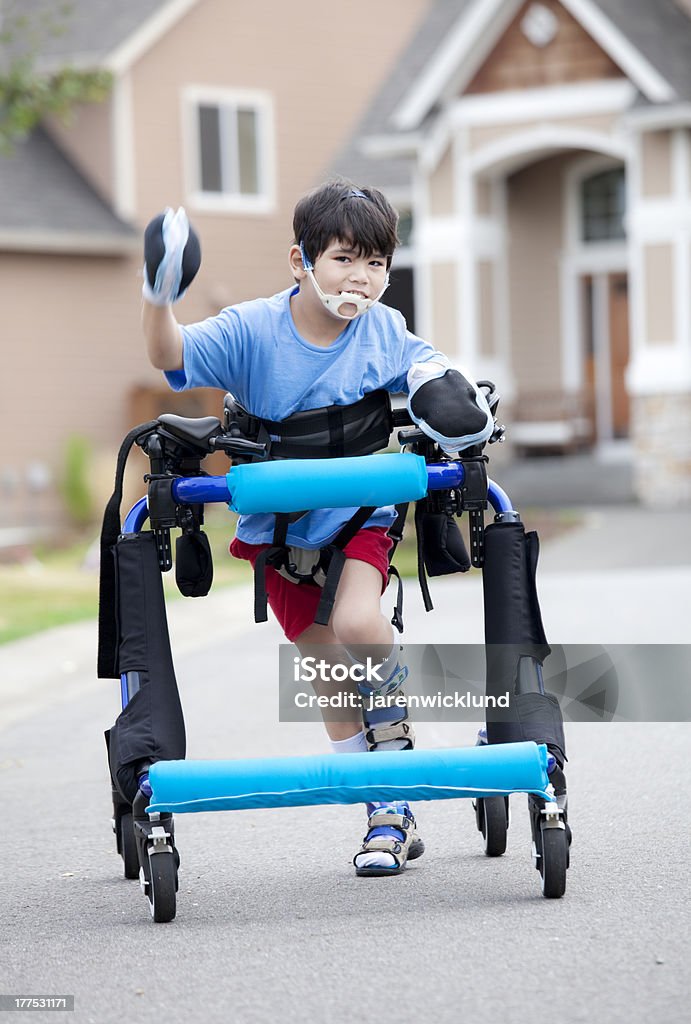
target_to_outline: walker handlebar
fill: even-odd
[[[229,503],[231,499],[227,476],[207,476],[203,477],[176,478],[172,483],[172,493],[175,501],[184,504]],[[427,463],[427,492],[450,490],[462,490],[466,481],[467,466],[460,462],[449,461],[440,463]],[[497,513],[510,512],[513,507],[507,494],[493,481],[489,479],[487,496],[490,504]]]
[[[229,503],[232,497],[228,484],[228,475],[222,476],[182,477],[172,480],[172,497],[181,504]],[[461,489],[465,478],[465,468],[461,462],[444,462],[442,463],[427,464],[427,488],[430,491]]]

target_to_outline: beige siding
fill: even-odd
[[[25,466],[34,461],[48,466],[54,478],[59,478],[64,461],[65,442],[72,433],[90,437],[96,451],[108,450],[110,464],[102,497],[112,484],[115,454],[119,441],[131,424],[128,407],[129,392],[135,383],[153,383],[159,376],[146,362],[139,324],[139,259],[76,257],[55,258],[13,254],[0,254],[0,277],[7,295],[25,296],[25,301],[3,325],[2,348],[7,353],[1,391],[2,419],[13,428],[0,432],[0,473],[10,466]],[[37,501],[38,520],[43,509],[44,499]],[[31,293],[27,292],[27,280],[31,281]],[[23,491],[16,498],[21,503]]]
[[[454,163],[452,151],[450,146],[429,179],[429,211],[431,216],[437,217],[453,215],[455,206],[454,199]]]
[[[675,296],[674,249],[671,244],[647,245],[644,250],[646,318],[646,336],[648,344],[669,344],[675,340]]]
[[[510,320],[512,367],[520,391],[552,390],[561,387],[559,257],[563,242],[562,227],[563,178],[565,167],[571,157],[558,156],[536,163],[508,178],[508,194],[510,290]]]
[[[496,299],[495,264],[490,261],[479,261],[477,268],[479,348],[480,354],[486,357],[495,356],[497,349],[495,331],[495,303]]]
[[[278,186],[277,206],[274,215],[191,215],[202,239],[203,263],[199,277],[175,312],[181,322],[194,322],[231,302],[275,292],[292,284],[287,264],[293,206],[299,195],[324,178],[324,171],[349,136],[376,88],[388,73],[431,0],[382,0],[367,12],[367,30],[348,34],[347,46],[341,46],[342,14],[326,11],[318,0],[292,6],[270,0],[231,5],[224,0],[203,0],[142,57],[132,71],[133,137],[118,157],[132,160],[136,219],[141,227],[164,206],[185,203],[181,96],[184,85],[258,89],[274,96]],[[74,432],[91,437],[104,468],[104,494],[112,485],[115,451],[136,413],[131,396],[164,381],[146,359],[140,328],[141,255],[116,258],[0,254],[3,307],[2,342],[4,361],[0,395],[3,423],[13,426],[0,432],[0,481],[17,475],[23,490],[0,510],[2,526],[27,520],[26,468],[31,461],[45,463],[56,477],[61,467],[66,439]],[[111,197],[110,103],[79,112],[71,128],[53,124],[51,131],[100,193]],[[36,507],[33,522],[50,517],[55,500],[45,497]]]
[[[428,6],[430,0],[414,0],[402,5],[395,0],[382,0],[367,10],[367,30],[349,35],[347,48],[335,45],[341,15],[327,14],[318,0],[290,6],[266,0],[251,4],[234,4],[230,18],[227,0],[208,0],[193,9],[133,70],[133,98],[136,117],[134,146],[137,168],[136,207],[143,221],[163,206],[187,202],[182,172],[183,147],[190,142],[183,134],[181,84],[260,90],[273,96],[277,155],[277,203],[274,215],[193,213],[204,247],[204,269],[189,298],[192,317],[205,316],[222,304],[274,293],[290,284],[286,254],[292,240],[291,219],[295,200],[324,177],[324,171],[354,128],[372,94],[388,74],[399,51]]]
[[[641,137],[642,155],[642,187],[643,195],[649,197],[670,195],[673,189],[672,172],[671,131],[666,131],[645,132]]]
[[[475,201],[476,211],[479,216],[490,217],[493,212],[493,182],[484,178],[478,178],[475,184]]]
[[[431,271],[431,289],[432,335],[429,340],[438,348],[448,354],[453,354],[459,350],[458,324],[456,310],[457,285],[456,280],[456,263],[445,263],[433,264]]]
[[[53,117],[46,126],[50,134],[94,188],[106,201],[112,203],[115,199],[115,185],[113,177],[112,138],[112,98],[110,97],[98,104],[82,105],[75,109],[67,122]]]

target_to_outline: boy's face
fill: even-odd
[[[336,295],[346,292],[356,293],[364,298],[373,299],[379,295],[384,287],[387,275],[387,260],[384,254],[376,253],[365,256],[357,252],[348,241],[332,240],[324,252],[319,255],[314,263],[314,276],[325,294]],[[338,310],[343,316],[353,316],[357,308],[351,303],[344,302]],[[302,285],[305,275],[300,258],[298,267],[293,262],[293,269],[301,271],[295,275]],[[311,292],[319,305],[319,299],[310,287],[307,294]],[[293,254],[291,250],[291,263]]]

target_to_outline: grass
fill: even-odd
[[[39,548],[24,555],[16,564],[0,565],[0,645],[53,627],[96,617],[98,612],[98,544],[96,528],[87,541],[66,540],[59,548]],[[205,529],[211,544],[214,563],[214,588],[233,585],[252,580],[249,565],[231,558],[227,551],[229,541],[233,534],[234,525],[227,514],[209,516]],[[174,584],[174,569],[163,577],[167,600],[182,599]]]
[[[0,565],[0,645],[49,628],[96,617],[98,604],[97,535],[95,531],[88,540],[67,542],[59,548],[37,549],[17,564]],[[251,571],[248,563],[231,558],[227,551],[229,541],[234,532],[234,519],[222,508],[209,508],[205,529],[210,541],[214,562],[214,589],[251,582]],[[542,541],[550,540],[579,525],[582,516],[576,511],[527,509],[523,516],[527,529],[537,529]],[[417,576],[417,554],[411,512],[406,530],[406,538],[396,550],[395,564],[402,576],[413,577]],[[167,601],[181,599],[174,582],[174,570],[164,577]],[[461,525],[467,537],[466,516]]]

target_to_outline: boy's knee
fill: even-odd
[[[330,624],[339,642],[345,646],[376,643],[381,642],[381,614],[379,610],[373,611],[366,606],[362,607],[348,605],[334,608]]]

